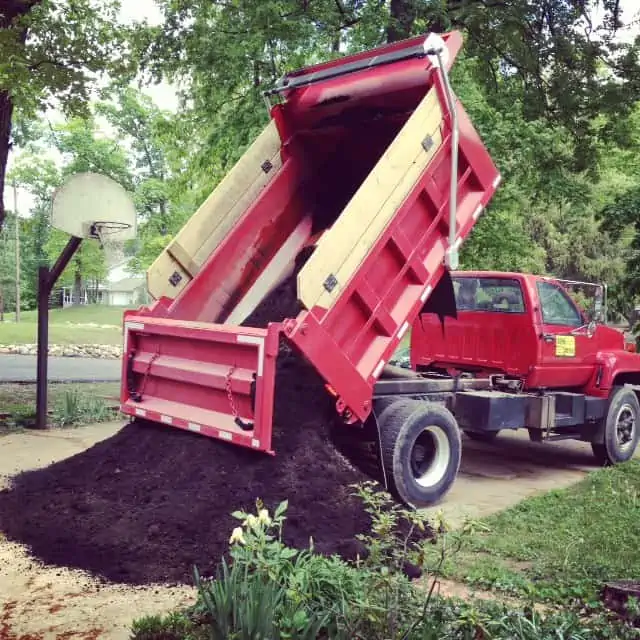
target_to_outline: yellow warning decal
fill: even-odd
[[[575,342],[575,336],[556,336],[555,347],[555,355],[559,357],[575,357],[576,353]]]

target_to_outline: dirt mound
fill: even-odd
[[[130,424],[113,437],[80,454],[49,467],[17,476],[12,489],[0,493],[0,528],[10,539],[27,544],[36,556],[47,563],[84,569],[110,580],[136,584],[191,581],[191,565],[196,563],[203,573],[212,572],[228,546],[228,539],[235,522],[228,514],[237,509],[252,509],[258,496],[272,509],[282,500],[290,499],[285,541],[299,547],[307,546],[311,535],[318,551],[353,556],[356,551],[354,536],[368,527],[370,521],[348,486],[365,478],[336,451],[328,435],[333,409],[315,373],[290,354],[280,358],[274,440],[275,458],[167,427],[148,424]]]

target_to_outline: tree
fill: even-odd
[[[193,174],[184,170],[192,143],[197,137],[193,122],[182,114],[170,114],[159,109],[150,98],[130,87],[114,86],[103,93],[111,98],[96,105],[96,113],[104,116],[116,132],[118,137],[128,148],[131,162],[134,199],[139,216],[138,237],[129,267],[134,272],[140,272],[148,267],[181,227],[199,203],[192,192],[193,186]]]
[[[90,171],[107,175],[129,190],[134,190],[129,157],[118,141],[98,134],[98,128],[94,118],[90,116],[86,118],[75,118],[62,125],[52,127],[50,131],[40,128],[41,139],[32,143],[28,151],[21,155],[12,174],[18,183],[30,191],[35,201],[30,222],[30,257],[25,274],[27,280],[33,283],[34,292],[37,286],[37,267],[43,264],[50,264],[57,258],[69,238],[66,233],[50,228],[48,220],[53,192],[64,182],[65,178],[76,173]],[[83,285],[91,285],[95,289],[107,274],[107,266],[104,253],[97,242],[87,241],[82,244],[62,276],[61,283],[74,286],[78,296]],[[53,146],[62,156],[62,166],[58,167],[52,160],[43,157],[43,152],[48,145]]]
[[[91,88],[99,71],[108,70],[121,74],[131,70],[130,61],[124,62],[126,29],[116,23],[119,0],[4,0],[0,4],[0,228],[4,218],[4,203],[3,196],[8,155],[17,137],[26,130],[36,114],[57,105],[67,114],[85,114]],[[16,121],[25,127],[13,127]]]

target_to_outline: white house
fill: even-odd
[[[83,287],[80,301],[75,300],[75,291],[73,287],[62,287],[62,303],[64,307],[76,304],[84,304],[95,303],[113,306],[134,307],[144,304],[148,301],[145,276],[132,276],[127,270],[127,260],[125,259],[111,267],[108,272],[105,281],[96,288]]]

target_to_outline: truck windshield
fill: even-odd
[[[519,281],[505,278],[459,277],[453,278],[457,311],[480,311],[504,313],[524,313],[525,309],[521,287]]]

